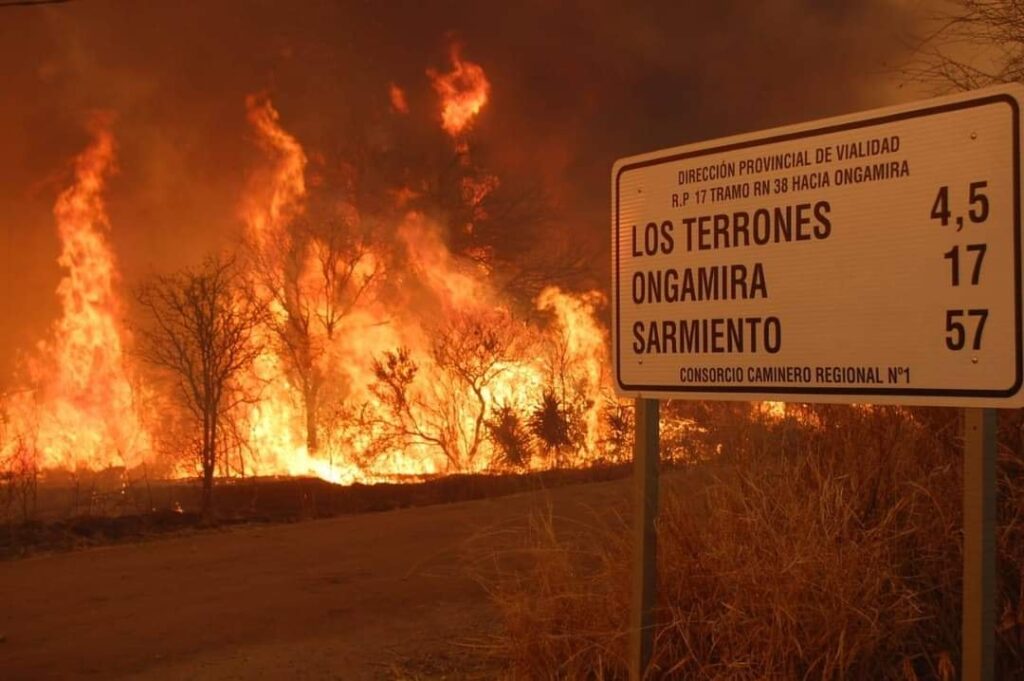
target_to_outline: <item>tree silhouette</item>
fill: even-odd
[[[137,298],[146,314],[146,323],[140,330],[140,347],[143,358],[167,376],[175,386],[174,394],[200,434],[191,449],[200,466],[202,483],[202,514],[209,521],[213,514],[213,478],[218,460],[229,444],[228,420],[233,411],[253,398],[236,380],[249,367],[262,350],[254,341],[254,332],[264,319],[265,308],[243,291],[242,280],[232,259],[210,257],[198,268],[153,278],[138,289]]]

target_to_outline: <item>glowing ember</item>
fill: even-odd
[[[481,177],[463,177],[461,183],[462,197],[464,202],[472,208],[472,220],[477,221],[486,220],[489,216],[483,205],[486,198],[499,187],[500,181],[498,177],[490,174],[486,174]],[[467,231],[472,231],[472,223],[466,226]]]
[[[389,85],[389,96],[392,109],[396,112],[402,114],[409,114],[409,108],[404,91],[400,87],[393,83]]]
[[[459,47],[455,46],[451,51],[452,70],[446,73],[439,73],[432,69],[427,71],[435,90],[441,98],[442,106],[442,126],[451,136],[457,136],[464,132],[487,103],[490,95],[490,84],[481,66],[472,62],[461,60]]]

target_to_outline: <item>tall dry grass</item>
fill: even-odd
[[[664,475],[659,526],[659,602],[652,678],[712,679],[957,679],[960,653],[962,464],[953,412],[819,407],[783,421],[729,421],[728,446],[715,460]],[[586,526],[560,524],[551,513],[536,516],[516,549],[493,558],[485,582],[502,616],[504,631],[499,647],[513,679],[625,679],[630,545],[626,503],[610,512],[595,511],[593,523]],[[998,659],[1000,679],[1024,678],[1024,474],[1020,451],[1002,447],[1000,459],[1000,573]]]

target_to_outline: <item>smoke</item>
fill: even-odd
[[[340,163],[361,147],[374,149],[377,159],[395,158],[395,166],[376,169],[391,181],[402,177],[404,160],[450,153],[428,69],[443,73],[450,69],[450,46],[461,44],[463,58],[483,65],[491,84],[490,101],[473,126],[473,163],[494,170],[502,179],[501,191],[543,194],[548,211],[523,235],[471,235],[499,246],[513,261],[566,243],[584,255],[591,285],[603,286],[607,275],[607,175],[614,158],[639,151],[883,104],[890,93],[885,65],[903,55],[899,34],[915,19],[901,3],[744,2],[658,2],[639,7],[610,2],[547,3],[536,0],[498,8],[488,3],[344,3],[321,0],[301,4],[247,0],[128,4],[111,0],[83,0],[62,5],[0,9],[0,150],[0,213],[3,217],[3,318],[18,322],[0,325],[0,383],[11,376],[16,347],[31,347],[58,315],[59,248],[51,206],[72,171],[67,161],[89,142],[84,123],[95,109],[115,110],[120,172],[109,184],[110,239],[129,287],[147,273],[177,268],[240,236],[238,201],[262,155],[245,120],[245,95],[269,91],[291,131],[309,153],[308,181],[324,195],[340,185],[359,193],[373,179]],[[463,233],[447,233],[445,239],[470,239]],[[394,104],[396,88],[407,114]]]

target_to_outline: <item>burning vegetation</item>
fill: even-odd
[[[558,485],[624,477],[635,423],[632,405],[611,391],[605,295],[588,279],[598,267],[581,252],[587,236],[552,214],[559,198],[579,217],[596,201],[588,165],[601,166],[623,145],[655,145],[684,129],[695,135],[859,106],[869,87],[856,78],[898,14],[813,8],[813,3],[764,3],[764,11],[720,13],[715,3],[664,3],[664,7],[508,11],[498,23],[487,5],[467,3],[459,20],[506,70],[486,70],[469,49],[455,43],[433,66],[401,64],[450,21],[444,12],[397,7],[369,24],[356,3],[313,3],[300,13],[255,3],[165,8],[127,23],[95,2],[79,4],[50,31],[12,31],[11,55],[34,57],[35,69],[14,70],[8,130],[54,116],[81,102],[120,103],[121,113],[93,113],[84,126],[90,138],[68,156],[59,186],[36,184],[53,208],[56,313],[45,332],[23,345],[0,403],[0,556],[138,538],[202,525],[216,509],[220,522],[312,518],[544,490],[502,502],[377,516],[353,523],[202,536],[185,552],[179,542],[48,565],[56,579],[40,578],[41,561],[23,561],[0,637],[16,674],[42,660],[105,672],[225,668],[286,660],[289,676],[316,674],[295,662],[313,659],[335,677],[361,655],[379,677],[386,646],[418,655],[423,632],[446,647],[431,663],[448,662],[455,634],[471,636],[467,650],[490,652],[506,677],[626,679],[632,554],[627,486],[613,482],[547,494]],[[668,400],[661,406],[661,461],[680,462],[662,480],[652,674],[665,678],[953,679],[960,664],[963,555],[959,415],[950,409]],[[136,281],[130,251],[116,237],[137,228],[118,208],[118,181],[146,170],[131,162],[133,139],[160,166],[157,137],[207,145],[226,125],[238,127],[236,144],[206,189],[234,213],[213,231],[232,247],[201,252],[189,238],[187,267],[154,267]],[[1024,409],[1004,412],[999,423],[997,678],[1024,677]],[[739,265],[655,271],[632,281],[635,303],[766,298],[764,271]],[[693,227],[693,251],[735,247],[752,224],[752,246],[786,239],[769,214],[750,215],[708,241]],[[653,352],[714,345],[714,327],[648,326],[630,339]],[[777,346],[776,317],[761,324],[730,322],[728,342],[758,351]],[[203,173],[181,172],[197,155],[167,156],[181,163],[139,185],[174,193]],[[1019,77],[1017,61],[989,76],[965,62],[938,72],[959,84]],[[952,22],[989,47],[994,34],[976,31],[979,21],[1017,17],[981,9]],[[209,207],[199,192],[199,214],[167,208],[149,228],[200,223]],[[121,92],[153,81],[182,100],[172,116],[152,115],[173,97]],[[515,164],[534,157],[553,198],[516,175]],[[34,143],[12,155],[34,177],[49,160]],[[816,213],[818,240],[829,238],[828,203],[792,205]],[[514,99],[520,121],[489,128],[489,115]],[[699,107],[665,107],[665,92],[685,92]],[[665,25],[684,31],[675,43],[657,39]],[[53,636],[68,628],[68,612],[85,637]],[[345,69],[345,88],[320,87]],[[478,622],[464,603],[489,606]],[[226,107],[234,118],[203,128]],[[141,23],[169,37],[163,47]],[[496,132],[515,141],[490,148]],[[452,577],[471,574],[472,591]],[[225,42],[224,26],[245,42]]]
[[[57,289],[62,315],[54,324],[49,338],[41,341],[25,359],[25,388],[6,397],[3,402],[4,429],[3,458],[31,469],[72,469],[138,465],[151,447],[151,438],[142,421],[140,403],[142,388],[131,377],[126,347],[132,341],[121,321],[123,316],[116,259],[108,241],[110,225],[103,198],[105,182],[116,166],[111,116],[95,115],[89,122],[94,142],[74,160],[73,183],[58,196],[53,212],[62,249],[57,261],[65,273]]]
[[[304,148],[267,92],[247,96],[244,110],[251,138],[264,160],[248,172],[247,190],[238,200],[240,246],[232,253],[211,254],[201,265],[177,273],[156,275],[132,290],[123,285],[109,237],[112,226],[104,202],[105,181],[116,167],[115,120],[97,115],[89,125],[94,141],[75,158],[73,180],[56,201],[54,213],[61,244],[60,315],[48,337],[23,354],[17,388],[3,396],[1,459],[7,478],[120,469],[123,475],[201,476],[207,510],[214,476],[313,476],[341,484],[452,473],[576,466],[617,456],[604,412],[618,409],[606,375],[606,335],[598,319],[604,305],[603,294],[529,283],[542,279],[504,255],[495,233],[517,231],[538,212],[474,160],[469,132],[489,102],[491,86],[483,69],[452,48],[450,70],[425,72],[440,101],[434,113],[446,147],[426,169],[373,155],[330,162]],[[397,119],[415,114],[403,88],[392,82],[386,86],[388,114]]]
[[[490,96],[490,84],[481,66],[462,59],[460,46],[454,45],[450,52],[452,70],[446,73],[440,73],[431,69],[427,71],[434,87],[442,102],[441,116],[443,129],[455,138],[467,130],[488,101]]]

